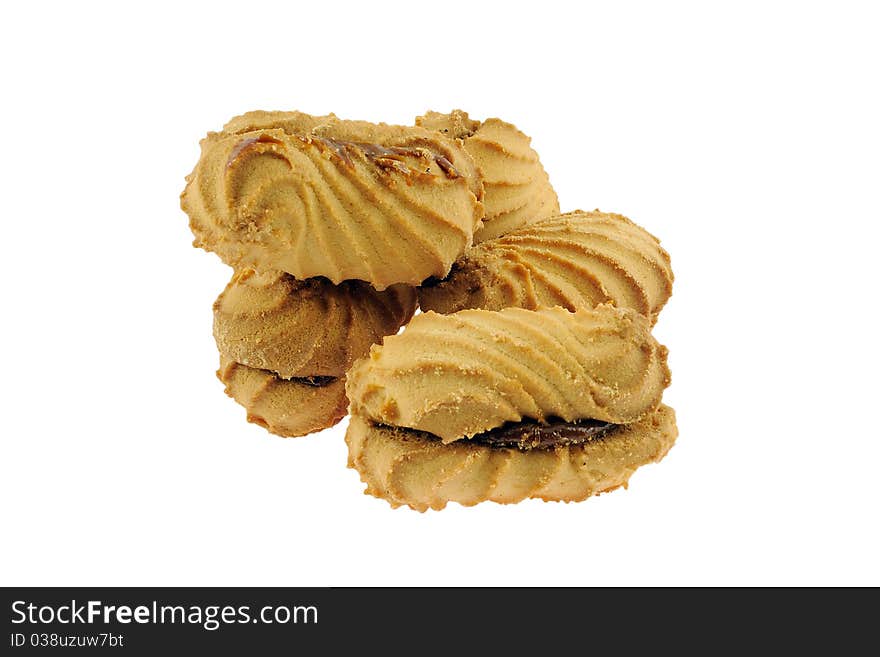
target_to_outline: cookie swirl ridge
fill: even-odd
[[[482,122],[470,119],[467,113],[460,110],[454,110],[448,114],[429,112],[415,120],[417,125],[433,129],[458,139],[465,149],[473,158],[483,180],[485,216],[483,223],[474,234],[474,244],[491,239],[517,229],[533,221],[558,214],[560,210],[557,196],[535,150],[531,146],[531,139],[513,125],[497,118],[489,118]]]
[[[558,305],[570,310],[610,303],[620,307],[633,309],[654,320],[671,295],[674,278],[668,254],[653,235],[622,215],[608,213],[575,211],[528,225],[514,232],[476,245],[457,261],[448,277],[436,284],[419,288],[420,304],[423,309],[447,313],[469,308],[496,310],[507,307],[535,308]]]
[[[252,112],[230,121],[221,133],[209,133],[201,143],[201,156],[181,196],[181,206],[189,215],[196,246],[212,251],[233,267],[284,271],[299,279],[323,276],[336,283],[349,279],[365,280],[381,290],[395,283],[417,284],[431,276],[445,276],[454,260],[469,246],[482,216],[482,184],[470,157],[458,143],[428,129],[342,120],[334,116],[315,117],[296,112]]]
[[[214,335],[220,352],[229,359],[251,367],[275,372],[282,378],[322,376],[341,377],[356,358],[366,355],[373,343],[381,342],[384,336],[395,333],[409,320],[416,308],[416,294],[414,288],[402,285],[392,286],[381,292],[360,281],[348,281],[335,285],[322,278],[300,281],[282,272],[258,273],[247,268],[236,273],[214,304]]]
[[[636,422],[659,406],[663,390],[670,382],[665,349],[651,335],[648,320],[634,311],[605,306],[571,312],[559,307],[530,310],[511,308],[499,311],[465,310],[447,316],[429,312],[416,316],[402,333],[385,339],[384,345],[372,347],[369,356],[357,361],[348,372],[347,389],[353,414],[375,424],[413,429],[432,433],[448,443],[526,418],[541,422],[553,417],[568,421],[587,418],[614,423]]]

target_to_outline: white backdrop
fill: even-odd
[[[706,3],[505,3],[267,4],[252,1],[131,8],[122,3],[12,4],[0,10],[4,88],[2,180],[2,417],[0,583],[8,585],[880,585],[878,379],[877,240],[880,235],[880,123],[878,17],[870,3],[736,3],[723,10]],[[425,110],[457,107],[478,118],[501,116],[530,134],[566,210],[595,208],[624,213],[660,237],[672,256],[676,288],[655,332],[669,348],[673,382],[664,399],[678,412],[680,439],[664,461],[636,472],[628,489],[575,504],[484,505],[419,514],[364,495],[356,472],[345,468],[344,425],[306,438],[283,440],[245,422],[244,410],[223,394],[211,332],[211,305],[232,271],[214,256],[195,249],[178,198],[204,133],[247,109],[290,109],[406,124]]]

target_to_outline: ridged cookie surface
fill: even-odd
[[[677,438],[674,410],[662,405],[639,422],[618,427],[606,436],[579,445],[523,451],[513,448],[494,448],[462,441],[447,445],[416,432],[386,427],[376,427],[356,415],[351,418],[346,437],[349,450],[348,466],[356,469],[367,486],[365,493],[387,500],[394,508],[405,504],[416,510],[441,509],[452,501],[469,506],[488,500],[505,504],[535,498],[547,501],[581,501],[590,496],[626,485],[633,472],[640,466],[661,460]]]
[[[526,417],[539,421],[554,417],[569,421],[586,418],[615,423],[635,422],[656,409],[671,377],[666,364],[667,351],[651,336],[648,319],[631,310],[601,306],[572,313],[559,307],[534,311],[514,308],[499,311],[467,310],[445,316],[430,311],[416,316],[400,334],[386,338],[383,345],[375,345],[368,356],[356,362],[349,371],[347,385],[352,414],[374,423],[415,429],[432,433],[450,443]]]
[[[285,380],[271,372],[242,365],[221,356],[220,368],[217,372],[218,378],[224,383],[226,393],[246,409],[248,421],[258,424],[272,433],[285,437],[297,437],[328,428],[339,422],[347,412],[347,402],[344,378],[335,379],[323,386],[314,386],[297,379]]]
[[[673,276],[669,256],[655,237],[627,218],[616,214],[576,211],[528,225],[516,231],[475,246],[456,262],[449,276],[438,284],[419,288],[421,309],[447,313],[469,308],[497,310],[507,307],[535,308],[558,305],[571,310],[608,303],[624,308],[631,308],[654,320],[672,293]]]
[[[475,244],[520,228],[530,222],[559,213],[558,199],[537,154],[531,147],[531,139],[513,125],[493,117],[482,122],[470,119],[467,113],[460,110],[453,110],[449,115],[430,111],[416,119],[416,124],[461,140],[465,149],[473,158],[483,180],[485,216],[483,223],[474,234]]]
[[[251,269],[236,273],[214,305],[214,335],[220,352],[227,358],[250,367],[273,371],[283,378],[317,376],[343,376],[353,361],[367,354],[372,344],[380,342],[384,336],[396,333],[411,317],[417,305],[415,289],[409,286],[395,285],[381,292],[360,281],[346,281],[336,286],[325,279],[298,280],[281,272],[257,273]]]
[[[431,276],[445,276],[454,260],[471,244],[473,233],[482,218],[482,185],[471,158],[457,142],[428,129],[340,120],[334,116],[315,117],[297,112],[252,112],[231,120],[221,133],[209,133],[201,143],[201,156],[180,199],[189,217],[196,245],[216,253],[227,263],[238,268],[251,267],[261,271],[281,270],[301,279],[323,276],[336,283],[349,279],[367,280],[379,290],[396,283],[416,284]]]

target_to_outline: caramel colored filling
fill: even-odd
[[[297,377],[290,380],[314,387],[322,387],[331,383],[337,379],[337,377],[329,376],[312,376],[308,377]]]
[[[583,419],[573,422],[566,422],[562,420],[552,421],[546,424],[540,424],[532,420],[508,423],[502,426],[476,435],[469,439],[463,439],[457,442],[483,445],[492,448],[507,449],[512,448],[524,451],[536,449],[550,450],[557,447],[579,445],[595,439],[600,439],[610,435],[621,425],[590,419]],[[377,426],[424,440],[439,441],[439,437],[429,432],[377,423]]]
[[[499,448],[517,448],[522,450],[539,449],[551,449],[559,446],[576,445],[604,436],[620,425],[589,419],[583,419],[575,422],[555,421],[545,424],[529,421],[509,423],[497,428],[472,436],[471,442]]]

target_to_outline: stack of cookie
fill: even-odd
[[[352,411],[348,431],[349,465],[359,471],[369,494],[419,510],[443,508],[450,500],[469,505],[488,499],[507,503],[529,498],[572,501],[623,485],[638,466],[661,459],[677,437],[673,411],[660,403],[669,379],[665,350],[649,332],[672,290],[670,259],[654,237],[623,216],[594,212],[559,213],[557,197],[527,135],[497,118],[479,122],[458,110],[449,114],[427,113],[412,126],[394,126],[287,112],[250,112],[202,140],[202,154],[181,196],[198,246],[215,252],[236,271],[214,306],[214,334],[220,353],[220,376],[228,393],[248,410],[248,418],[283,436],[299,436],[328,427]]]

